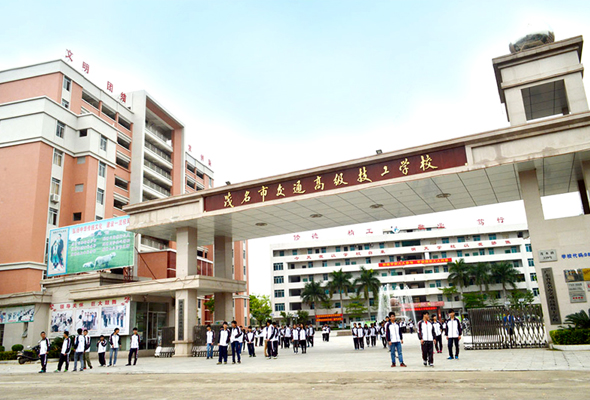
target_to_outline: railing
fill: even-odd
[[[158,155],[169,162],[172,162],[171,159],[170,155],[169,155],[150,143],[146,141],[145,143],[145,147]]]
[[[165,143],[170,146],[172,146],[172,141],[164,135],[151,126],[146,125],[146,129],[151,133],[157,137]]]
[[[144,159],[144,165],[150,169],[156,172],[170,180],[171,180],[171,174],[167,171],[159,167],[153,163],[149,161]]]
[[[145,178],[143,180],[144,185],[145,185],[167,196],[170,196],[170,191]]]

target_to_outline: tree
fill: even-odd
[[[294,317],[294,315],[290,313],[284,312],[286,311],[281,311],[280,314],[283,319],[283,323],[287,325],[291,325],[292,320]]]
[[[480,262],[479,263],[470,265],[469,269],[471,278],[475,284],[479,286],[480,290],[480,294],[483,295],[484,289],[484,285],[487,291],[489,287],[490,277],[490,266],[488,263]]]
[[[332,304],[333,304],[331,300],[327,295],[326,298],[323,300],[322,300],[320,304],[322,309],[326,310],[328,313],[332,308]]]
[[[352,274],[348,272],[344,272],[341,268],[340,270],[330,273],[330,280],[327,285],[331,298],[335,293],[339,293],[340,299],[341,312],[344,316],[343,292],[348,292],[348,290],[353,288],[353,285],[351,281],[352,277]]]
[[[503,298],[507,300],[507,294],[506,287],[510,286],[514,289],[516,289],[516,282],[518,282],[520,278],[520,273],[515,269],[513,264],[505,261],[492,264],[491,269],[491,274],[492,282],[498,283],[502,285],[503,293]]]
[[[465,293],[462,297],[463,302],[465,307],[465,309],[478,308],[484,308],[485,306],[485,298],[483,294],[479,293]]]
[[[443,295],[448,297],[449,295],[451,298],[455,298],[454,297],[458,292],[457,288],[455,286],[451,286],[449,287],[439,288],[439,290],[441,290]]]
[[[204,302],[204,304],[205,308],[209,310],[212,313],[214,313],[215,309],[215,299],[213,295],[212,297]]]
[[[354,280],[353,285],[357,287],[357,292],[359,295],[362,291],[367,302],[367,308],[369,319],[371,321],[371,317],[370,302],[369,297],[371,292],[372,292],[375,298],[381,286],[381,282],[377,277],[377,272],[372,269],[366,269],[362,266],[360,269],[360,276]]]
[[[508,300],[510,301],[510,308],[520,308],[524,306],[527,306],[533,303],[534,299],[534,294],[531,290],[522,291],[516,290],[512,291],[511,295]]]
[[[258,295],[252,294],[249,296],[250,304],[250,312],[252,316],[255,320],[258,325],[263,325],[266,320],[270,319],[272,312],[270,297],[267,295]]]
[[[314,319],[316,319],[317,312],[316,305],[326,299],[327,297],[325,290],[319,282],[312,281],[307,283],[306,283],[301,293],[301,297],[302,301],[310,306],[314,311]],[[317,320],[315,324],[317,327]]]
[[[367,308],[363,305],[362,298],[360,295],[350,297],[351,302],[347,304],[346,309],[346,313],[349,315],[350,319],[362,317],[367,311]]]
[[[449,283],[459,288],[461,295],[463,295],[463,288],[469,286],[470,278],[470,273],[468,264],[466,264],[463,258],[462,258],[454,262],[447,263],[449,274],[448,279],[447,277]]]
[[[295,316],[295,322],[298,324],[304,324],[308,323],[309,319],[309,313],[306,311],[302,310],[298,310]]]

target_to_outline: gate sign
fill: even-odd
[[[53,276],[132,266],[134,261],[134,233],[125,231],[129,223],[129,217],[125,216],[50,230],[49,238],[47,276]]]

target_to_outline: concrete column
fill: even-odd
[[[219,236],[214,238],[214,275],[216,278],[235,279],[232,272],[233,260],[232,248],[233,242],[231,237]],[[234,319],[233,304],[233,293],[219,292],[215,294],[215,304],[214,321],[230,321]]]
[[[192,227],[183,227],[177,229],[176,237],[177,247],[177,253],[176,276],[178,278],[183,278],[189,276],[197,275],[197,229]]]
[[[584,214],[590,214],[590,194],[589,190],[590,186],[590,161],[584,161],[582,163],[582,167],[583,181],[579,182],[580,194],[582,201],[584,212]]]
[[[193,289],[194,290],[178,290],[175,294],[176,299],[175,304],[175,351],[175,356],[184,357],[191,355],[193,343],[193,328],[197,322],[197,291]]]
[[[537,225],[544,220],[544,216],[536,173],[536,170],[530,170],[528,171],[523,171],[519,172],[521,194],[524,201],[525,210],[529,227],[532,225]]]

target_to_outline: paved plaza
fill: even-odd
[[[196,393],[208,394],[197,398],[221,398],[227,396],[245,398],[276,398],[280,393],[294,398],[329,396],[333,398],[377,398],[380,391],[404,390],[411,394],[422,394],[422,398],[440,398],[441,392],[453,387],[460,393],[471,393],[469,398],[550,398],[587,393],[590,388],[590,351],[566,352],[542,349],[491,350],[487,351],[461,350],[460,360],[446,360],[446,353],[435,355],[435,368],[427,368],[422,365],[418,338],[414,335],[405,335],[404,360],[409,368],[391,368],[389,353],[380,346],[359,351],[353,349],[351,337],[332,337],[329,343],[321,342],[321,336],[316,336],[316,347],[309,349],[307,354],[294,354],[291,349],[280,350],[278,359],[269,360],[262,357],[262,348],[256,348],[259,357],[250,358],[246,355],[240,364],[216,365],[216,361],[202,358],[139,358],[137,366],[126,367],[125,352],[114,368],[97,368],[97,361],[93,362],[95,369],[79,372],[37,374],[40,365],[7,363],[0,364],[0,383],[3,387],[3,398],[60,398],[82,392],[92,394],[89,398],[99,398],[102,392],[108,399],[117,396],[144,398],[184,398]],[[48,364],[48,371],[54,371],[56,362]]]

